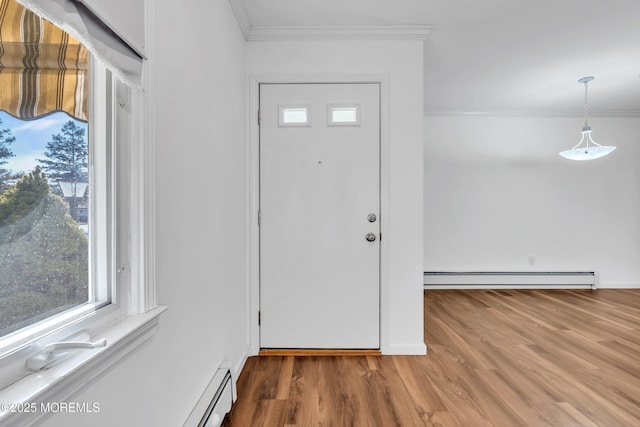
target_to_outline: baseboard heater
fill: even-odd
[[[597,287],[595,271],[579,272],[441,272],[424,272],[424,289],[431,289],[590,289],[595,290]]]
[[[232,377],[229,369],[218,369],[185,423],[182,427],[219,427],[223,422],[226,415],[231,409],[233,398]]]

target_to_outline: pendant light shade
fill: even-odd
[[[593,160],[607,155],[615,150],[616,146],[603,146],[595,142],[591,136],[592,130],[591,126],[588,123],[588,110],[587,106],[588,96],[588,83],[594,79],[594,77],[590,76],[579,79],[578,82],[584,84],[585,90],[585,98],[584,107],[585,123],[581,131],[582,137],[579,143],[571,149],[560,152],[559,154],[563,157],[570,160]]]

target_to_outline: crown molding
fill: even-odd
[[[338,39],[365,40],[415,40],[426,41],[434,27],[427,25],[378,26],[253,26],[242,0],[227,0],[233,11],[241,31],[246,41],[307,40],[334,40]]]
[[[445,116],[482,117],[584,117],[584,110],[486,110],[438,109],[424,109],[424,116],[430,117]],[[640,118],[640,111],[628,110],[619,111],[609,110],[604,110],[600,111],[589,111],[589,117],[610,117],[633,118]]]
[[[247,41],[251,30],[251,25],[249,17],[243,2],[242,0],[228,0],[229,3],[233,11],[241,31],[245,39]]]
[[[425,41],[429,36],[433,28],[432,26],[424,25],[414,25],[412,26],[251,26],[247,39],[247,41],[268,41],[291,40],[406,40],[416,40]]]

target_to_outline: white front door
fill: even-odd
[[[260,84],[260,315],[260,348],[347,349],[378,349],[380,320],[379,279],[380,243],[380,88],[378,84]]]

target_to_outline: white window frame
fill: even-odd
[[[114,156],[115,152],[113,133],[111,130],[114,116],[111,106],[113,97],[110,73],[92,59],[91,74],[90,122],[88,128],[89,152],[90,194],[91,212],[90,216],[89,251],[90,266],[89,273],[89,302],[72,308],[0,338],[0,389],[21,375],[12,369],[4,369],[5,361],[27,357],[32,353],[35,348],[51,342],[59,341],[81,330],[97,324],[100,318],[107,316],[118,317],[117,312],[121,310],[122,303],[115,298],[121,287],[120,280],[116,281],[113,273],[114,255],[122,250],[114,247],[117,237],[115,233],[117,222],[118,228],[127,227],[127,217],[116,218],[114,211],[116,204],[116,183],[114,178],[119,171],[119,165]],[[105,301],[109,306],[100,307]],[[21,369],[23,375],[28,373]]]
[[[107,84],[107,71],[100,67],[92,67],[90,133],[94,146],[112,143],[111,156],[104,157],[100,151],[92,149],[89,161],[95,165],[108,164],[110,168],[97,167],[92,170],[94,185],[110,185],[114,190],[113,200],[98,197],[92,192],[92,214],[110,212],[107,216],[92,223],[92,233],[99,238],[90,240],[90,255],[96,264],[93,270],[96,276],[112,277],[111,304],[95,311],[83,312],[78,306],[78,313],[63,326],[46,333],[36,341],[26,339],[22,345],[0,359],[0,402],[5,404],[0,410],[0,425],[34,425],[45,413],[27,413],[18,411],[27,403],[37,405],[52,401],[61,402],[99,375],[155,333],[158,326],[158,316],[167,309],[163,306],[157,306],[155,299],[154,229],[155,225],[153,192],[154,168],[152,144],[154,139],[153,106],[153,94],[151,90],[136,90],[115,79],[111,79],[111,85]],[[44,345],[63,340],[79,331],[88,331],[92,342],[105,338],[108,346],[97,349],[70,351],[45,370],[23,375],[26,359],[40,351]],[[146,89],[153,86],[152,68],[148,60],[143,70]],[[152,31],[152,19],[146,19],[147,31]],[[112,245],[104,245],[99,239],[111,241]],[[152,50],[151,38],[146,50]],[[77,309],[72,309],[64,314],[69,315]],[[145,2],[148,7],[153,2]]]

